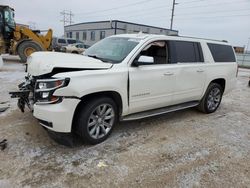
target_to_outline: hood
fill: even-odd
[[[107,69],[112,67],[111,63],[105,63],[100,60],[85,56],[81,55],[73,54],[69,54],[57,52],[35,52],[30,56],[28,57],[27,64],[27,72],[33,76],[38,76],[50,73],[54,70],[57,69],[65,70],[61,72],[64,72],[68,70],[80,70],[103,69]]]

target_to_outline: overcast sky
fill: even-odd
[[[59,13],[64,10],[71,10],[74,15],[73,19],[74,23],[90,21],[113,20],[117,19],[119,20],[128,21],[162,27],[169,28],[170,26],[170,21],[172,0],[107,0],[103,1],[93,0],[69,0],[65,1],[47,0],[0,0],[2,5],[3,4],[12,6],[15,10],[16,21],[19,23],[35,25],[37,29],[42,29],[52,28],[54,31],[54,35],[59,36],[63,35],[63,23],[59,21],[63,18]],[[175,13],[173,29],[178,30],[180,35],[184,35],[216,39],[226,39],[234,45],[243,46],[247,44],[248,38],[250,38],[250,0],[176,0]]]

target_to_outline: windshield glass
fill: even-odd
[[[86,56],[88,56],[99,59],[103,61],[114,63],[120,63],[134,48],[139,42],[135,40],[130,38],[118,37],[111,37],[113,38],[108,38],[104,39],[87,49],[84,54]]]
[[[11,9],[7,8],[8,9],[5,9],[4,13],[5,23],[8,23],[6,24],[12,28],[15,28],[14,13]]]

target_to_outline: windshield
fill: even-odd
[[[104,39],[87,49],[84,54],[86,56],[88,56],[99,59],[105,62],[118,63],[120,63],[135,47],[139,42],[130,38],[118,37],[111,37],[113,38],[108,38]]]
[[[15,28],[14,13],[11,9],[7,8],[7,10],[6,8],[4,12],[5,24],[6,22],[8,26],[12,28]]]

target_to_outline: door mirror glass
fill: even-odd
[[[139,60],[136,60],[134,64],[137,66],[144,65],[149,65],[154,64],[154,58],[150,56],[141,55],[138,59]]]

